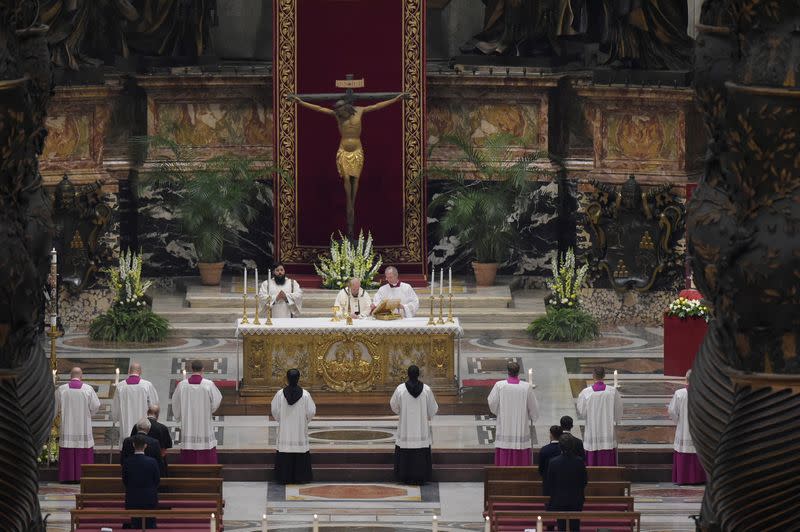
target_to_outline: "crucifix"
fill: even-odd
[[[409,99],[410,93],[354,93],[353,89],[365,87],[364,79],[353,79],[353,74],[348,74],[344,80],[336,80],[335,84],[336,88],[345,88],[345,93],[288,94],[286,97],[309,109],[332,116],[336,119],[340,135],[340,142],[336,156],[337,171],[343,182],[346,195],[347,236],[353,240],[355,222],[354,207],[360,177],[364,163],[364,150],[361,142],[362,114],[381,109],[390,105],[401,99]],[[315,100],[337,100],[332,108],[324,107],[309,102]],[[381,100],[376,103],[366,106],[355,106],[354,101],[359,100]]]

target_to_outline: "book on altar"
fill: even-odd
[[[402,317],[399,313],[399,309],[401,306],[401,301],[398,299],[388,299],[380,302],[374,310],[372,314],[378,319],[398,319]]]

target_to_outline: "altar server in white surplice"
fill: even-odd
[[[530,466],[532,462],[531,424],[538,420],[538,404],[531,383],[519,380],[520,365],[514,361],[507,364],[508,379],[496,382],[488,397],[488,405],[491,412],[497,416],[495,444],[495,466]]]
[[[668,413],[671,419],[676,422],[676,430],[674,442],[672,481],[677,484],[703,484],[706,480],[705,472],[700,462],[690,433],[688,415],[689,380],[691,369],[686,374],[687,387],[676,390],[668,406]]]
[[[276,393],[271,402],[271,415],[278,423],[275,466],[275,477],[276,481],[287,484],[308,482],[312,480],[312,474],[308,434],[308,425],[316,413],[316,406],[310,394],[299,386],[300,371],[296,369],[290,369],[287,373],[287,386]]]
[[[419,308],[419,300],[417,295],[413,288],[407,283],[400,282],[397,269],[393,266],[389,266],[385,268],[384,274],[387,284],[382,285],[375,294],[371,308],[373,311],[383,300],[400,300],[400,305],[399,310],[403,317],[408,318],[414,317]]]
[[[180,435],[181,445],[181,463],[188,464],[217,464],[216,440],[212,423],[212,415],[220,407],[222,396],[216,385],[211,380],[203,378],[203,365],[201,361],[194,360],[191,364],[192,375],[187,379],[180,381],[177,385],[172,398],[173,413],[176,421],[180,422],[181,431]]]
[[[411,365],[407,370],[408,380],[397,387],[390,400],[390,406],[393,412],[399,416],[395,450],[395,476],[398,481],[410,484],[423,484],[431,479],[432,469],[431,447],[432,443],[431,428],[431,421],[438,411],[438,406],[431,388],[419,380],[420,369],[415,365]]]
[[[265,281],[261,284],[259,291],[260,307],[258,311],[264,313],[266,310],[266,303],[270,297],[273,318],[284,318],[297,317],[301,314],[302,308],[302,291],[298,282],[287,277],[284,265],[279,263],[274,269],[272,278]]]
[[[623,405],[620,393],[614,386],[604,384],[605,371],[603,367],[594,368],[593,376],[595,380],[594,384],[585,388],[580,394],[577,401],[577,411],[579,416],[586,419],[583,442],[586,455],[586,466],[617,466],[617,441],[614,428],[621,422],[623,411]]]
[[[151,382],[141,378],[141,364],[133,363],[130,367],[128,378],[117,385],[112,404],[112,419],[120,424],[120,439],[119,444],[121,449],[122,442],[139,420],[146,416],[150,406],[158,404],[158,395]]]
[[[347,286],[338,292],[335,302],[335,306],[338,306],[342,315],[346,315],[348,308],[353,319],[367,317],[370,311],[371,299],[366,290],[362,289],[360,279],[356,278],[351,278]]]
[[[59,482],[75,482],[81,479],[81,464],[94,464],[94,443],[91,417],[99,410],[100,402],[94,388],[82,381],[82,370],[78,366],[71,370],[69,383],[61,385],[55,392],[56,411],[60,418],[59,451]]]

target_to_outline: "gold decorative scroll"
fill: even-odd
[[[374,246],[386,263],[424,263],[424,236],[426,228],[423,167],[425,145],[423,136],[425,91],[423,44],[424,13],[422,0],[394,0],[403,3],[403,91],[410,94],[411,98],[403,102],[403,137],[404,141],[403,172],[404,185],[403,242],[398,246]],[[297,92],[297,24],[296,11],[298,0],[278,0],[276,16],[276,41],[274,99],[276,117],[275,162],[291,176],[296,176],[297,162],[296,105],[285,96]],[[284,263],[311,264],[317,261],[319,255],[328,252],[328,247],[307,246],[298,241],[297,229],[298,223],[296,188],[278,182],[276,189],[278,217],[277,238],[277,255]]]

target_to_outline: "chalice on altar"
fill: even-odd
[[[331,322],[339,322],[340,308],[339,306],[333,306],[332,309],[333,316],[332,317]]]

